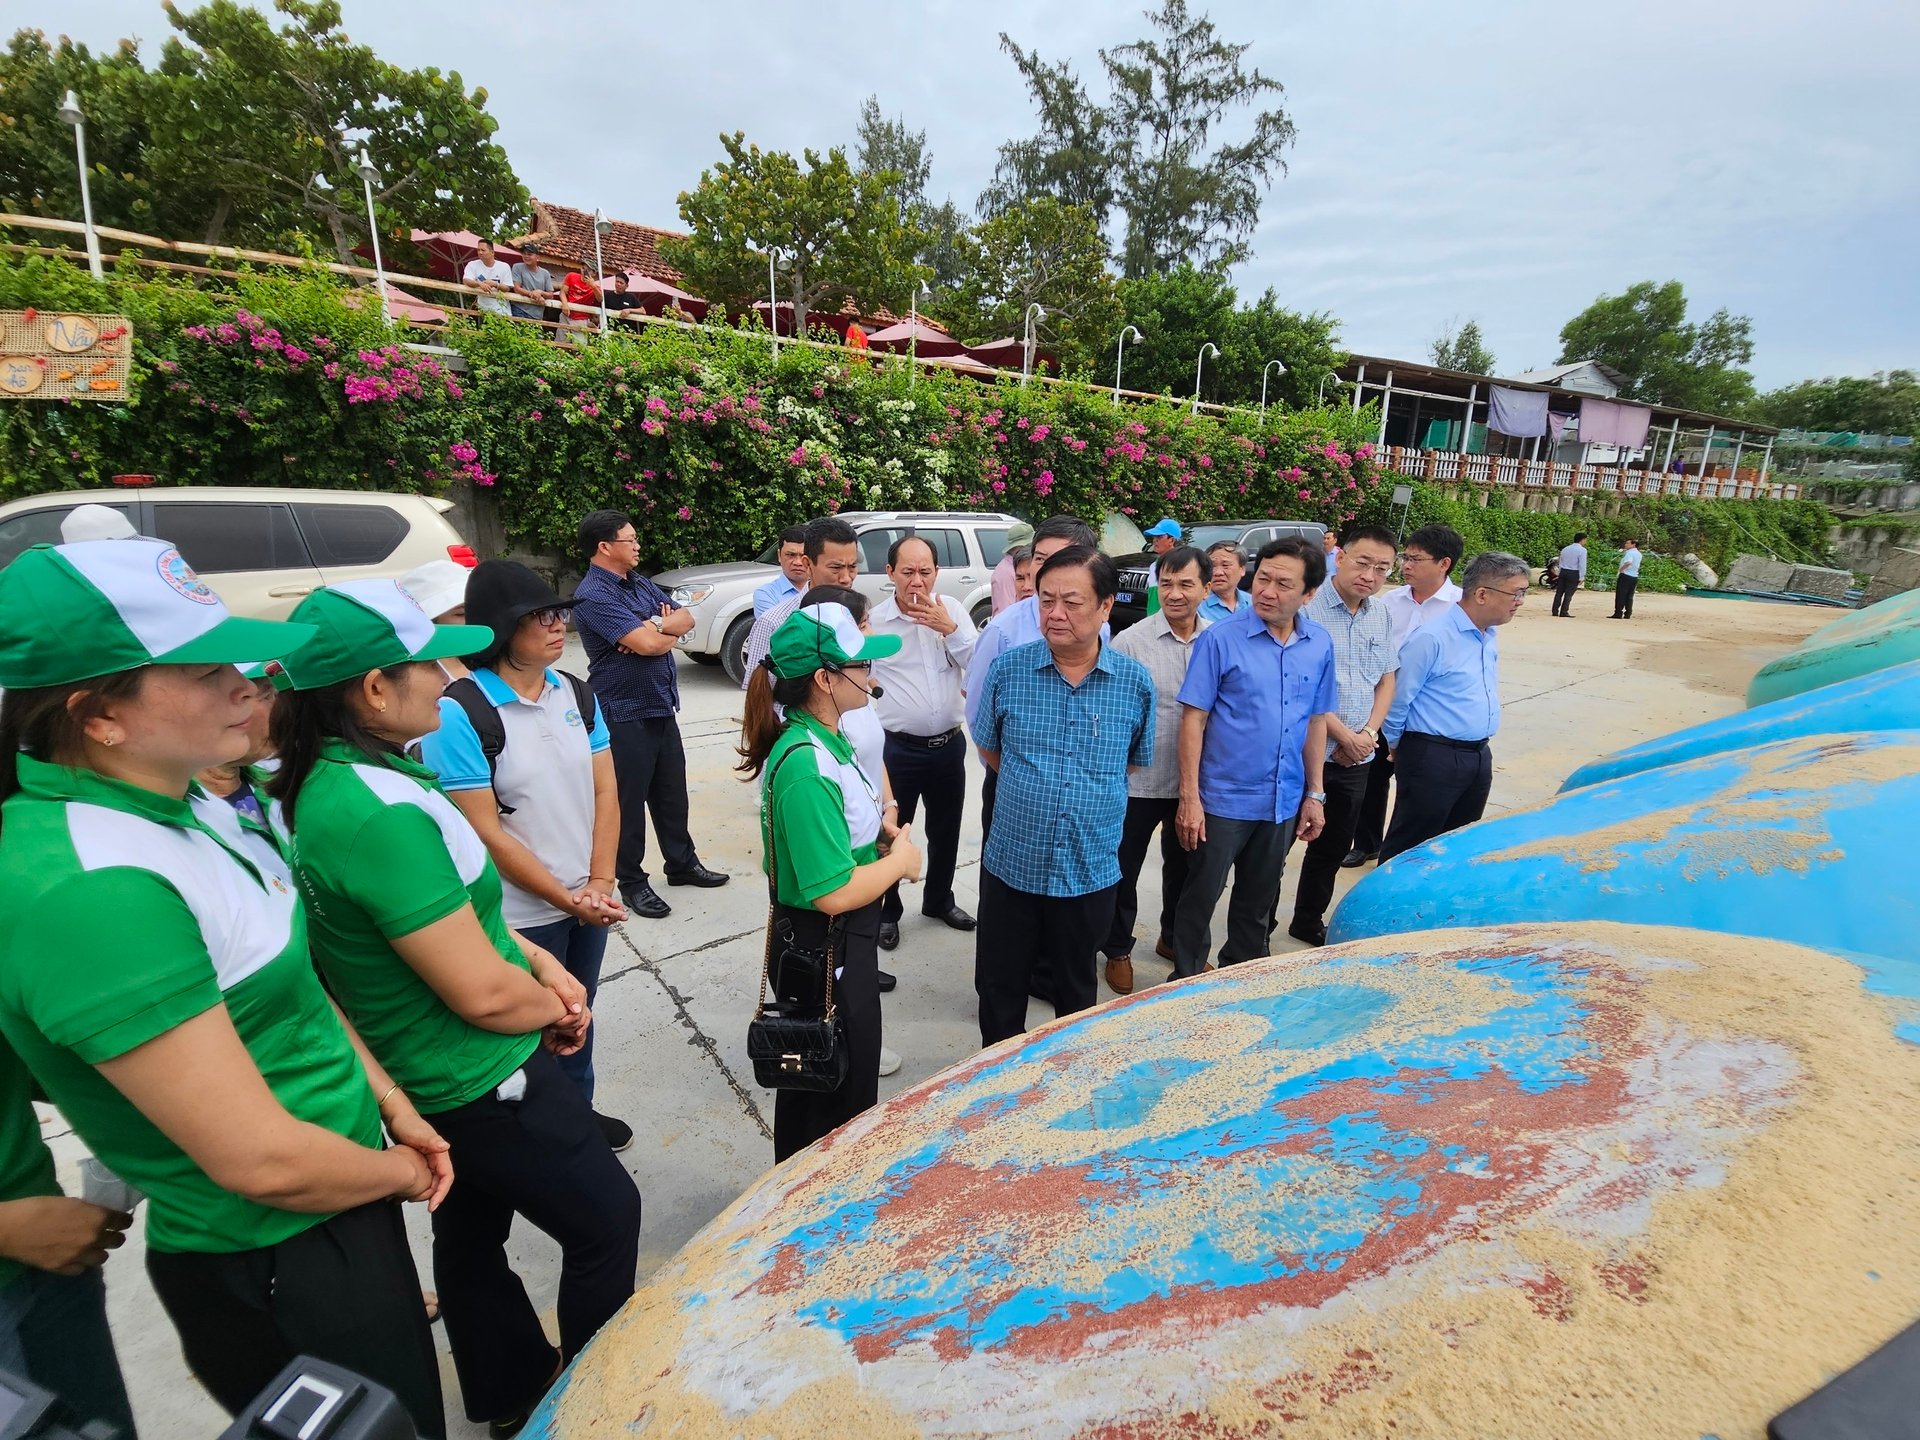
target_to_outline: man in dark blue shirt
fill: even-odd
[[[577,588],[573,616],[589,658],[589,678],[607,723],[618,785],[621,826],[615,880],[630,913],[648,919],[669,915],[671,907],[654,891],[644,867],[646,815],[651,811],[669,885],[721,886],[730,878],[701,865],[690,836],[685,753],[676,718],[679,700],[674,650],[676,637],[691,629],[693,619],[648,578],[637,573],[639,549],[633,522],[622,512],[601,509],[586,516],[579,526],[579,545],[588,570]]]

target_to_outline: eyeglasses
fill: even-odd
[[[541,628],[548,628],[564,623],[567,613],[563,608],[550,607],[530,612],[525,617]]]
[[[1402,564],[1418,564],[1431,563],[1435,557],[1419,552],[1408,551],[1402,555]]]
[[[1390,561],[1367,563],[1353,562],[1343,565],[1342,569],[1350,569],[1357,573],[1367,573],[1379,575],[1386,575],[1391,571],[1392,565]]]
[[[1506,590],[1490,586],[1480,588],[1513,601],[1519,601],[1524,599],[1528,593],[1528,587],[1523,587],[1517,590]]]

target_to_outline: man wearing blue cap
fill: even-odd
[[[1164,516],[1144,532],[1154,558],[1148,568],[1148,588],[1145,613],[1150,616],[1159,612],[1160,606],[1158,587],[1158,560],[1183,542],[1183,528],[1171,517]]]

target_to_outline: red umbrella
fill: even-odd
[[[1020,370],[1023,365],[1025,351],[1023,341],[1010,337],[966,347],[966,353],[977,360],[1004,370]],[[1056,362],[1056,357],[1036,344],[1033,364],[1036,371]]]
[[[965,353],[965,347],[950,335],[924,321],[903,321],[868,335],[868,345],[875,350],[904,354],[917,351],[918,358],[927,359],[957,356]]]
[[[650,315],[658,315],[677,307],[695,320],[702,318],[710,307],[710,302],[667,283],[631,270],[626,272],[629,284],[627,293],[637,298],[636,308]],[[613,276],[609,275],[600,282],[604,292],[613,293]]]
[[[393,319],[411,323],[444,324],[447,318],[445,309],[430,304],[402,290],[389,280],[387,287],[387,311]],[[378,287],[369,287],[344,296],[343,303],[358,309],[364,303],[379,305]]]
[[[429,256],[431,273],[437,277],[458,280],[467,261],[475,257],[482,237],[468,230],[445,232],[429,232],[415,228],[410,233],[410,240]],[[523,258],[520,251],[508,245],[495,244],[496,258],[511,264]]]

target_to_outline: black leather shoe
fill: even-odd
[[[1317,948],[1325,945],[1327,941],[1327,934],[1324,924],[1310,924],[1297,918],[1287,927],[1289,936]]]
[[[1366,852],[1354,847],[1343,859],[1341,863],[1341,868],[1359,868],[1376,859],[1378,852]]]
[[[655,919],[667,917],[671,912],[671,905],[658,895],[648,881],[643,880],[621,890],[622,898],[630,915],[641,918]]]
[[[897,977],[892,973],[881,970],[877,972],[878,982],[878,990],[883,993],[894,991],[897,985]]]
[[[973,931],[977,925],[976,918],[956,904],[950,906],[943,912],[922,912],[929,917],[939,920],[951,928],[961,931]]]
[[[882,922],[879,928],[877,944],[881,950],[892,951],[898,947],[900,939],[898,923],[888,922]]]
[[[730,876],[707,868],[698,864],[691,869],[683,872],[667,874],[667,883],[671,886],[680,886],[689,885],[701,888],[716,888],[729,883]]]
[[[616,1153],[624,1151],[632,1145],[634,1138],[634,1133],[631,1127],[618,1118],[596,1112],[594,1116],[595,1122],[612,1150]]]

